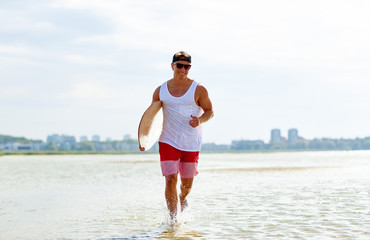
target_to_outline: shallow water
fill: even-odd
[[[164,180],[160,173],[158,155],[38,156],[6,156],[0,158],[0,239],[178,239],[370,239],[370,151],[357,151],[341,152],[261,153],[251,154],[201,154],[199,166],[200,173],[196,178],[193,189],[189,196],[189,208],[179,216],[178,223],[172,227],[168,222],[164,198]]]

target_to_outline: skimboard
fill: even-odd
[[[160,101],[154,101],[144,113],[141,119],[138,130],[138,137],[139,147],[146,149],[143,151],[146,151],[150,149],[155,143],[158,140],[162,130],[163,119],[162,106],[162,102]]]

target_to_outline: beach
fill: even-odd
[[[318,152],[240,153],[201,153],[199,163],[199,174],[195,179],[193,188],[188,198],[189,208],[178,215],[178,224],[169,225],[164,197],[164,179],[161,175],[158,154],[94,155],[27,156],[0,156],[0,239],[199,239],[370,239],[370,211],[370,151],[326,151]]]

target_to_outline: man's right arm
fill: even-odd
[[[160,95],[159,97],[160,90],[160,86],[154,91],[153,95],[152,102],[160,101]]]
[[[159,87],[154,91],[152,99],[152,103],[158,101],[160,101],[159,95],[160,89],[160,87]],[[140,151],[145,151],[145,148],[139,146]]]

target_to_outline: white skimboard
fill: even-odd
[[[162,130],[163,119],[162,106],[162,102],[160,101],[154,101],[144,113],[141,119],[138,130],[138,137],[139,147],[146,149],[143,151],[146,151],[150,149],[155,143],[158,140]]]

